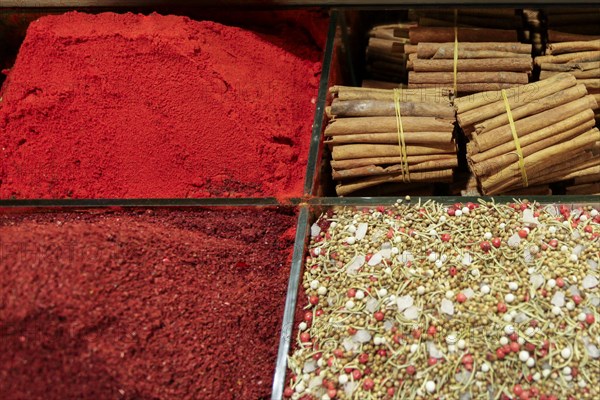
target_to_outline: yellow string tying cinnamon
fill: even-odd
[[[400,107],[401,89],[394,89],[394,102],[396,119],[397,125],[398,141],[400,149],[400,155],[402,159],[401,166],[402,178],[404,182],[410,182],[410,178],[407,155],[407,151],[406,146],[402,121]]]
[[[454,47],[454,60],[453,69],[454,95],[456,98],[457,94],[457,73],[458,51],[458,26],[457,28],[458,20],[458,11],[456,8],[454,11],[454,32],[455,36]]]
[[[521,173],[523,183],[524,187],[528,187],[528,180],[525,168],[523,155],[513,118],[506,92],[503,88],[501,92],[505,106],[513,138],[518,157],[518,163]]]

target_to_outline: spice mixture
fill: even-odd
[[[284,394],[291,399],[503,399],[577,400],[599,398],[600,364],[600,299],[598,263],[600,259],[600,216],[597,209],[589,207],[544,206],[528,202],[443,205],[432,201],[412,205],[400,202],[394,206],[371,209],[339,208],[328,211],[311,227],[312,238],[303,280],[305,314],[299,321],[295,348],[289,360],[290,378]]]
[[[0,399],[45,399],[266,399],[270,396],[295,229],[295,217],[292,211],[232,209],[225,211],[168,211],[56,213],[0,216]]]
[[[0,198],[129,198],[278,196],[301,196],[321,67],[320,50],[308,33],[292,23],[274,25],[272,34],[255,32],[211,22],[197,22],[185,17],[104,13],[96,15],[72,12],[62,15],[43,17],[31,24],[14,66],[9,72],[1,93],[0,110]]]

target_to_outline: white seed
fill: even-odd
[[[505,301],[508,303],[512,303],[515,299],[515,298],[514,294],[510,293],[509,293],[505,295]]]
[[[515,291],[517,290],[519,286],[517,282],[512,281],[508,283],[508,285],[509,289]]]
[[[561,357],[564,359],[568,359],[570,357],[571,353],[571,352],[570,348],[566,347],[561,350]]]
[[[349,379],[347,375],[345,374],[341,374],[338,378],[338,382],[341,384],[343,384],[347,383]]]
[[[299,325],[299,330],[302,331],[306,330],[307,329],[307,325],[306,322],[301,322]]]
[[[560,307],[556,306],[553,306],[551,310],[554,315],[559,315],[561,314],[561,310]]]
[[[436,390],[436,385],[434,381],[427,381],[425,387],[428,393],[434,393]]]
[[[586,386],[586,382],[582,379],[580,378],[578,382],[578,386],[581,388],[585,388]]]
[[[353,236],[346,238],[346,242],[350,245],[354,244],[356,240],[357,239]]]
[[[536,363],[535,364],[535,360],[534,358],[530,358],[526,361],[526,364],[529,368],[533,368],[534,367]]]
[[[492,234],[491,232],[485,232],[484,237],[487,240],[491,239],[493,235]]]
[[[517,342],[521,345],[523,345],[525,343],[525,339],[522,337],[518,337]]]
[[[548,232],[551,234],[555,234],[556,232],[556,227],[552,226],[550,228],[549,226]]]
[[[455,212],[455,216],[458,217],[462,216],[463,212],[460,210],[456,210]]]
[[[503,346],[508,344],[509,343],[509,339],[505,336],[502,336],[499,340],[500,344]]]
[[[567,301],[566,308],[569,310],[574,310],[575,308],[575,303],[573,301],[569,301],[568,303]]]
[[[431,236],[435,236],[437,235],[437,231],[435,229],[431,229],[429,232],[430,237]]]
[[[491,291],[490,287],[488,285],[485,285],[481,286],[481,292],[485,294],[489,294]]]
[[[572,375],[567,375],[565,376],[564,377],[565,381],[569,382],[573,380],[573,379]]]
[[[304,382],[301,381],[296,385],[295,390],[297,393],[301,393],[305,391],[306,388]]]
[[[451,345],[447,345],[449,346],[447,347],[449,352],[453,353],[456,352],[456,346],[452,344]]]
[[[523,350],[519,352],[519,360],[523,362],[527,362],[530,358],[529,352]]]
[[[312,282],[311,280],[310,286],[311,288],[316,290],[319,286],[319,281],[317,280],[313,280]]]
[[[350,309],[354,308],[355,304],[354,301],[350,300],[348,300],[345,305],[346,309]]]
[[[512,322],[513,318],[511,314],[507,313],[503,315],[503,320],[506,322]]]
[[[399,251],[398,247],[392,247],[391,249],[391,253],[394,254],[398,254],[399,252]]]
[[[504,329],[505,334],[509,335],[515,332],[515,328],[511,325],[506,325]]]
[[[440,222],[442,223],[446,222],[447,219],[446,216],[442,215],[439,219]],[[446,211],[447,213],[447,210]]]
[[[457,347],[462,350],[466,347],[466,343],[465,340],[461,339],[457,342]]]
[[[452,334],[448,334],[446,337],[446,343],[450,345],[456,343],[457,338],[456,335]]]
[[[385,267],[387,268],[383,271],[388,275],[391,275],[392,273],[392,269],[389,267]]]
[[[435,261],[435,265],[437,268],[441,268],[443,266],[443,262],[441,260],[437,260]]]
[[[470,210],[469,208],[465,206],[465,207],[462,208],[462,213],[466,215],[467,214],[469,214]]]
[[[562,371],[563,374],[566,375],[571,375],[572,371],[570,367],[569,366],[565,366]]]
[[[431,262],[435,262],[438,258],[437,253],[433,252],[431,252],[428,257],[428,260]]]
[[[532,337],[535,333],[535,329],[532,327],[528,327],[525,331],[525,335],[530,336],[528,337]]]
[[[355,298],[359,300],[364,299],[365,295],[364,291],[360,290],[357,290],[355,296]]]
[[[319,295],[325,295],[327,292],[327,288],[323,286],[320,286],[317,291]]]
[[[351,233],[355,233],[356,231],[356,227],[354,225],[350,225],[349,227],[348,225],[347,231]]]
[[[418,345],[416,344],[412,344],[410,347],[410,351],[411,353],[415,353],[418,349]]]
[[[539,381],[541,378],[541,374],[538,372],[536,372],[533,376],[533,380],[535,381]]]
[[[568,247],[566,245],[562,245],[560,249],[561,252],[566,252],[568,251]]]
[[[578,314],[577,319],[582,322],[586,320],[586,314],[582,312]]]
[[[500,229],[505,229],[506,225],[505,223],[500,223],[499,226]]]
[[[483,372],[487,372],[491,369],[490,368],[489,364],[485,363],[483,363],[481,367],[481,371]]]
[[[425,287],[423,286],[419,286],[417,289],[417,294],[421,295],[425,293]]]
[[[597,209],[592,209],[590,213],[590,214],[592,217],[596,217],[598,214],[599,213]]]
[[[449,299],[450,299],[454,298],[454,294],[455,295],[453,291],[452,290],[448,290],[445,294],[445,297]]]
[[[553,280],[552,278],[548,280],[547,283],[548,288],[552,289],[553,288],[556,286],[556,282],[554,278]]]
[[[479,276],[479,271],[476,267],[475,269],[471,270],[471,275],[475,277]]]

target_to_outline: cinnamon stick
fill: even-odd
[[[600,35],[587,35],[571,33],[554,30],[548,30],[548,41],[551,43],[559,42],[576,41],[584,41],[589,40],[600,39]]]
[[[567,194],[572,195],[600,195],[600,183],[590,183],[586,184],[571,186],[566,188]]]
[[[332,150],[332,156],[334,160],[342,160],[363,158],[372,157],[392,157],[400,155],[400,146],[397,144],[392,145],[380,144],[349,144],[345,145],[334,146]],[[406,145],[407,155],[445,154],[451,154],[456,151],[455,146],[452,142],[448,144]]]
[[[340,196],[344,196],[359,190],[379,185],[384,183],[397,182],[407,182],[401,175],[391,175],[393,176],[375,177],[369,177],[354,183],[350,183],[338,184],[336,187],[336,193]],[[453,169],[445,169],[446,170],[410,173],[410,182],[450,182],[453,175]]]
[[[507,58],[503,59],[459,59],[457,62],[457,70],[460,72],[481,72],[486,71],[488,72],[495,71],[516,72],[531,71],[532,67],[532,63],[530,58]],[[411,63],[415,72],[452,72],[454,69],[454,60],[448,60],[442,59],[438,60],[420,59],[416,59]]]
[[[596,69],[600,68],[600,62],[595,62],[573,63],[569,62],[569,63],[562,64],[544,63],[540,64],[541,71],[571,72],[572,71],[584,71]]]
[[[596,79],[600,78],[600,68],[596,69],[593,69],[585,71],[581,71],[575,70],[570,72],[570,74],[579,79]],[[550,77],[559,73],[560,72],[548,71],[542,70],[540,74],[540,79],[546,79]]]
[[[395,116],[395,102],[390,100],[359,100],[341,101],[338,99],[334,99],[331,105],[330,114],[337,117],[356,117],[379,116]],[[454,108],[447,104],[442,104],[418,102],[399,102],[401,116],[433,116],[442,118],[453,119],[455,115]]]
[[[600,51],[600,39],[596,40],[586,41],[574,41],[568,42],[552,43],[547,46],[546,54],[550,55],[554,55],[566,53],[570,53],[586,51]]]
[[[403,167],[400,163],[399,165],[392,165],[388,167],[383,167],[372,165],[343,170],[333,170],[332,174],[333,180],[339,180],[348,179],[371,176],[396,175],[402,171]],[[417,164],[409,164],[408,167],[410,173],[420,171],[433,170],[437,170],[457,167],[458,161],[456,157],[435,161],[429,161]]]
[[[376,89],[339,86],[335,85],[329,89],[330,93],[343,101],[352,100],[394,100],[394,92],[387,89]],[[450,104],[449,97],[450,92],[447,90],[435,89],[403,89],[400,94],[400,100],[403,102],[438,102]]]
[[[397,121],[396,117],[356,117],[354,118],[346,118],[334,119],[330,121],[324,132],[326,136],[331,136],[349,134],[378,133],[393,132],[398,130]],[[409,117],[402,117],[402,121],[403,129],[408,132],[445,132],[452,131],[454,127],[453,120],[431,117]]]
[[[334,145],[360,143],[383,144],[398,144],[399,140],[397,132],[390,132],[388,133],[376,133],[354,134],[333,136],[324,143]],[[405,143],[412,144],[432,144],[451,143],[453,135],[451,131],[445,132],[408,132],[404,131],[404,137]]]
[[[556,63],[560,64],[570,62],[582,61],[584,60],[597,61],[596,58],[600,59],[600,51],[583,51],[585,52],[566,53],[568,54],[553,55],[539,56],[535,58],[535,64],[539,66],[544,63]]]
[[[457,75],[456,80],[458,84],[467,83],[494,83],[517,84],[524,84],[528,83],[528,74],[517,72],[489,72],[462,72]],[[454,82],[454,76],[453,72],[415,72],[411,71],[408,76],[410,84],[441,84]]]
[[[387,165],[400,164],[404,162],[404,158],[397,156],[393,157],[374,157],[343,160],[331,160],[331,165],[332,169],[337,170],[349,169],[372,165]],[[416,164],[431,161],[433,162],[451,159],[456,159],[456,155],[440,154],[428,154],[430,155],[413,156],[409,155],[406,160],[410,166],[410,164]]]
[[[503,89],[508,89],[512,88],[516,86],[521,86],[517,83],[457,83],[456,87],[459,93],[467,93],[487,91],[497,91]],[[448,83],[409,83],[409,89],[428,88],[447,88],[448,90],[452,90],[452,84]]]
[[[488,42],[492,41],[505,42],[518,42],[517,32],[514,30],[506,30],[479,28],[457,28],[457,37],[459,42]],[[412,44],[417,44],[423,42],[454,42],[455,38],[455,29],[452,27],[448,28],[444,27],[417,27],[409,29],[409,37]]]

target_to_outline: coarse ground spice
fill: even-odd
[[[308,33],[291,22],[273,27],[273,34],[253,32],[212,22],[197,22],[185,17],[104,13],[95,15],[73,12],[62,15],[43,17],[31,24],[14,66],[10,71],[1,93],[0,112],[0,198],[128,198],[277,196],[290,197],[301,195],[320,71],[320,50]]]
[[[211,210],[170,212],[165,210],[34,214],[0,216],[0,399],[264,399],[270,395],[288,276],[296,220],[292,210],[263,210],[231,209],[226,211]]]

